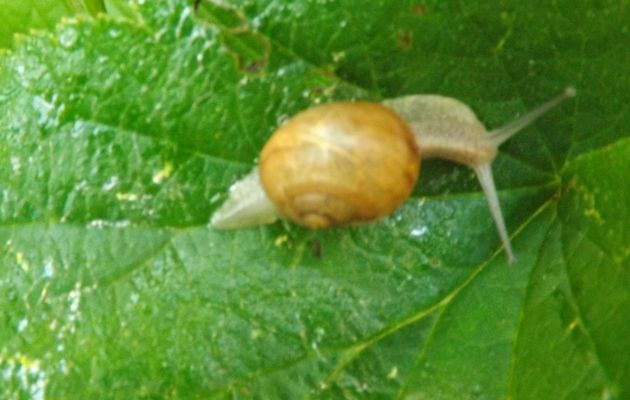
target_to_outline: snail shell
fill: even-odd
[[[420,156],[413,134],[404,120],[394,112],[378,103],[358,102],[339,102],[314,107],[299,113],[278,129],[263,148],[259,166],[261,183],[266,194],[281,214],[301,225],[311,228],[322,228],[369,222],[390,214],[410,195],[418,178],[420,166]]]

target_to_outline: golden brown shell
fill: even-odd
[[[282,214],[299,224],[312,228],[321,228],[368,222],[390,214],[409,196],[418,178],[420,166],[420,156],[412,133],[407,125],[396,113],[378,103],[358,102],[338,102],[311,108],[298,114],[278,129],[263,148],[260,159],[260,176],[265,192]]]

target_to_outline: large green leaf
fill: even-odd
[[[459,2],[363,1],[251,0],[204,2],[196,16],[183,0],[141,1],[117,14],[131,17],[64,20],[53,33],[41,32],[22,37],[0,60],[0,378],[2,398],[189,398],[226,397],[287,398],[624,398],[630,395],[630,194],[627,177],[630,173],[628,8],[621,2]],[[252,168],[261,145],[282,120],[313,103],[350,98],[374,99],[410,93],[437,92],[467,101],[489,127],[499,126],[571,84],[578,88],[579,97],[555,110],[504,146],[494,167],[503,207],[519,263],[508,267],[483,197],[470,171],[441,161],[423,162],[423,176],[411,199],[391,217],[368,226],[314,232],[286,223],[233,232],[215,231],[206,224],[232,182]]]

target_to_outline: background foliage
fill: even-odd
[[[628,6],[620,1],[493,2],[391,1],[275,0],[206,1],[197,14],[182,0],[142,1],[0,1],[0,110],[0,392],[3,398],[332,398],[531,398],[620,399],[630,395],[630,205],[629,73]],[[285,223],[243,231],[216,232],[206,224],[232,182],[251,168],[262,144],[280,121],[311,104],[345,98],[377,99],[411,93],[438,93],[464,100],[490,128],[498,126],[555,94],[569,83],[578,87],[578,97],[558,108],[502,147],[494,168],[503,207],[519,260],[517,266],[507,266],[484,200],[470,170],[440,161],[424,162],[421,181],[410,200],[390,218],[365,227],[313,232]]]

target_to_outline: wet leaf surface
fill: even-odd
[[[182,0],[128,3],[111,0],[107,8],[115,14],[42,22],[20,16],[0,29],[0,45],[11,49],[0,56],[0,341],[0,390],[3,398],[515,398],[622,399],[630,393],[630,198],[629,75],[621,72],[629,66],[628,8],[619,2],[555,2],[553,6],[519,2],[443,2],[379,1],[367,8],[363,2],[238,0],[204,3],[197,14]],[[421,181],[406,204],[386,220],[360,227],[311,232],[286,223],[233,232],[214,231],[207,223],[233,181],[250,170],[264,141],[283,120],[309,105],[337,99],[377,99],[411,93],[439,93],[466,101],[489,127],[499,126],[550,97],[568,84],[577,86],[578,97],[553,111],[502,147],[494,167],[502,205],[519,263],[508,267],[483,197],[471,171],[439,160],[423,163]],[[12,41],[12,35],[32,27],[41,29]],[[32,5],[23,5],[19,15],[33,15]]]

